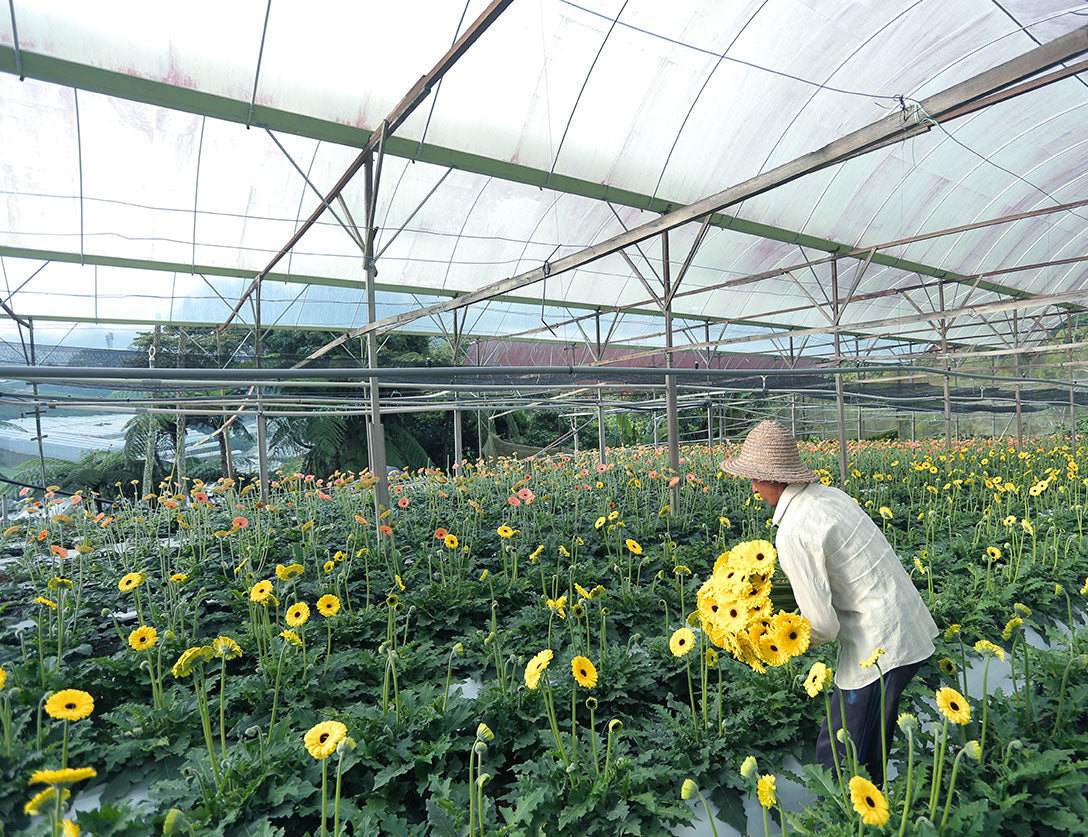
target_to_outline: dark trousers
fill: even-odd
[[[842,691],[836,687],[832,695],[830,713],[833,728],[829,731],[826,718],[821,728],[817,742],[817,759],[825,768],[834,769],[833,751],[841,765],[845,765],[844,748],[835,737],[842,724],[842,718],[845,713],[846,727],[860,764],[865,765],[872,780],[880,786],[884,782],[880,725],[883,721],[888,750],[890,751],[897,720],[899,702],[903,691],[923,663],[917,663],[890,670],[884,674],[884,716],[881,720],[881,689],[879,680],[859,689]]]

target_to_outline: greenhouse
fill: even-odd
[[[0,12],[0,514],[0,835],[365,835],[1088,834],[1088,538],[1088,377],[1088,5],[1044,0],[895,0],[891,2],[556,0],[158,4],[10,0]]]

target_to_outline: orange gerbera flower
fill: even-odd
[[[246,528],[249,522],[248,519],[242,516],[238,516],[232,520],[232,526],[238,529]]]
[[[53,554],[59,558],[64,559],[68,557],[68,553],[67,549],[55,544],[50,545],[50,550]]]
[[[434,535],[435,539],[442,540],[447,536],[448,532],[445,528],[440,527],[435,530]]]
[[[382,535],[390,536],[394,533],[391,527],[387,525],[382,525],[378,528]]]

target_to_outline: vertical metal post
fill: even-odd
[[[832,260],[831,264],[832,294],[834,322],[835,327],[834,336],[834,347],[836,374],[835,383],[838,429],[840,478],[840,484],[845,485],[848,476],[847,467],[847,456],[845,432],[845,417],[843,383],[841,374],[838,370],[841,366],[841,345],[839,327],[842,307],[838,296],[838,279],[837,260]]]
[[[263,408],[263,387],[258,385],[256,389],[257,399],[256,415],[257,429],[258,463],[259,489],[262,502],[267,502],[269,498],[268,491],[269,476],[268,471],[267,444],[267,421]],[[259,278],[253,295],[254,305],[254,332],[255,364],[258,369],[262,368],[263,346],[261,311],[262,283]]]
[[[942,316],[939,323],[941,342],[941,350],[945,374],[943,378],[943,401],[945,436],[945,449],[951,448],[951,423],[950,400],[950,365],[947,347],[947,338],[948,324],[947,319]],[[941,314],[945,313],[945,303],[944,286],[942,282],[938,287],[938,296]]]
[[[142,484],[143,494],[145,496],[154,492],[153,477],[153,469],[156,451],[157,435],[157,425],[154,412],[150,407],[146,413],[147,417],[145,436],[145,459]],[[158,349],[160,344],[161,326],[155,325],[153,333],[153,341],[150,349],[148,362],[149,368],[154,368]],[[150,396],[156,397],[153,391]]]
[[[675,375],[665,374],[666,392],[666,413],[670,471],[674,477],[679,477],[679,435],[677,405],[677,385]],[[671,369],[675,366],[672,351],[673,345],[673,335],[670,264],[669,259],[669,237],[667,230],[662,233],[662,280],[665,303],[664,310],[666,347],[666,368]],[[680,491],[678,482],[670,491],[670,508],[673,515],[678,513]]]
[[[229,438],[229,425],[221,427],[219,434],[221,455],[225,476],[232,480],[234,475],[233,468],[233,461]],[[217,361],[221,369],[223,364],[223,357],[221,333],[216,331],[217,357]],[[220,394],[225,397],[227,391],[223,389]]]
[[[599,460],[602,464],[606,464],[606,442],[605,419],[603,404],[603,388],[597,387],[597,413]],[[601,337],[600,310],[597,310],[595,315],[596,337],[596,355],[599,362],[602,358],[603,349]]]
[[[708,403],[707,410],[707,430],[708,448],[712,450],[714,445],[713,430],[713,408],[711,403]]]
[[[384,429],[381,418],[379,385],[377,377],[370,377],[369,390],[371,415],[368,452],[371,473],[377,480],[375,488],[376,521],[380,520],[380,514],[390,507]],[[377,320],[376,313],[375,282],[377,273],[374,257],[374,239],[376,232],[374,214],[374,174],[373,155],[368,155],[364,162],[364,183],[365,217],[364,256],[366,275],[367,309],[367,320],[369,324]],[[378,366],[376,333],[372,331],[367,333],[367,354],[369,367],[375,370]]]
[[[791,390],[790,399],[790,412],[791,434],[797,439],[797,412],[796,393]],[[790,368],[795,370],[796,364],[794,345],[794,339],[792,334],[789,339]]]
[[[176,431],[175,476],[179,493],[188,494],[187,479],[187,468],[185,442],[186,430],[186,416],[180,410],[176,418]],[[178,352],[177,364],[178,368],[183,368],[185,364],[184,355],[187,343],[187,331],[183,326],[179,331],[177,352]],[[179,393],[180,398],[183,393]]]
[[[478,452],[478,458],[483,458],[482,427],[482,411],[477,408],[477,430]]]
[[[1068,352],[1068,359],[1070,363],[1069,411],[1070,415],[1070,435],[1071,445],[1075,451],[1077,441],[1074,381],[1073,351],[1071,347]],[[1074,341],[1074,331],[1072,314],[1069,314],[1067,320],[1067,343],[1072,345]]]
[[[997,434],[996,425],[996,412],[991,411],[992,428],[991,437],[992,439],[996,439]],[[991,357],[991,376],[996,378],[996,359]]]
[[[38,447],[41,478],[41,483],[44,488],[47,484],[42,428],[41,421],[41,410],[38,400],[38,383],[32,383],[32,391],[35,401],[34,415],[35,419],[36,439]],[[36,366],[36,352],[33,320],[27,318],[30,352],[30,366]]]
[[[1020,372],[1019,353],[1015,350],[1013,354],[1014,362],[1014,373],[1016,380],[1014,389],[1015,393],[1015,413],[1017,433],[1017,448],[1022,450],[1023,442],[1023,430],[1021,400],[1021,386],[1019,382]],[[1013,346],[1014,350],[1019,349],[1018,334],[1018,313],[1015,309],[1013,312]]]

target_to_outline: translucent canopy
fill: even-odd
[[[1088,7],[1067,2],[834,3],[619,0],[516,0],[468,50],[385,145],[376,204],[379,318],[406,313],[561,258],[800,156],[892,113],[924,123],[913,103],[1085,25]],[[345,3],[320,0],[299,7],[252,0],[168,8],[144,2],[15,1],[13,17],[0,16],[0,250],[10,311],[66,332],[72,324],[220,323],[405,95],[484,9],[484,2]],[[1088,83],[1074,74],[774,189],[717,214],[685,270],[699,227],[692,223],[669,234],[669,275],[684,277],[672,304],[678,345],[713,343],[730,352],[786,353],[827,354],[836,315],[834,285],[844,306],[838,321],[850,334],[888,338],[865,348],[939,343],[942,311],[950,342],[966,345],[1011,339],[1013,310],[1030,319],[1019,338],[1035,341],[1084,299],[1088,206],[1058,208],[1083,199],[1088,175]],[[662,240],[656,238],[468,308],[457,327],[465,334],[580,343],[605,342],[648,350],[662,346]],[[366,323],[365,278],[357,229],[365,218],[363,179],[358,175],[270,275],[261,290],[263,324],[348,330]],[[413,320],[404,327],[427,334],[453,333],[453,313]]]

